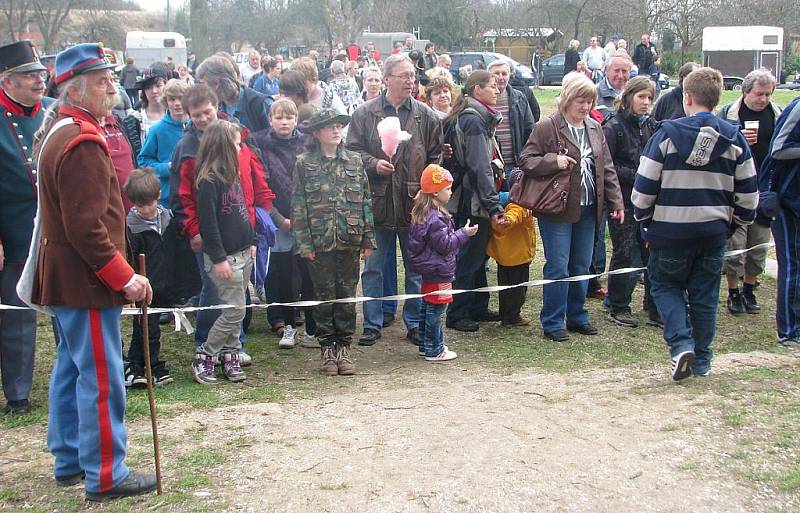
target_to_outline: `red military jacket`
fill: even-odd
[[[125,214],[116,173],[99,123],[91,114],[79,108],[62,104],[58,120],[71,117],[74,122],[51,133],[43,148],[39,163],[40,224],[41,228],[39,257],[32,298],[34,303],[41,305],[99,309],[122,305],[126,302],[121,291],[135,273],[125,258]]]

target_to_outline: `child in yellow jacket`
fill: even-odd
[[[508,221],[507,225],[492,224],[492,232],[487,247],[487,254],[496,260],[498,266],[497,285],[513,285],[529,281],[529,267],[535,255],[536,243],[535,227],[532,212],[528,209],[514,203],[509,202],[505,207],[505,217]],[[520,315],[521,309],[525,301],[527,287],[516,287],[499,292],[499,307],[502,326],[523,326],[529,324]],[[508,197],[502,193],[501,202]]]

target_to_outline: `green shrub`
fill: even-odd
[[[796,53],[792,54],[785,54],[785,65],[784,67],[788,76],[795,74],[800,73],[800,53]]]
[[[698,52],[686,52],[682,56],[680,52],[665,52],[661,54],[659,63],[660,71],[668,75],[672,78],[677,78],[679,68],[686,62],[693,61],[698,63],[702,63],[702,55]]]

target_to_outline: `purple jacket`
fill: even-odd
[[[423,283],[451,283],[454,279],[456,267],[456,257],[460,246],[467,242],[469,236],[463,228],[455,231],[452,218],[436,209],[431,209],[425,222],[421,224],[412,223],[409,230],[408,239],[408,264],[411,271],[422,275]]]

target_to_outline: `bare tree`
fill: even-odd
[[[672,30],[681,42],[681,56],[683,57],[687,48],[695,44],[701,39],[703,30],[710,8],[711,0],[672,0],[672,8],[666,16],[666,23]]]
[[[24,31],[25,27],[31,19],[31,4],[30,0],[3,0],[0,4],[3,16],[6,20],[9,38],[14,41],[18,40],[18,34]]]
[[[36,23],[42,35],[45,50],[50,51],[58,51],[57,39],[72,10],[76,4],[76,0],[32,0],[33,19]]]
[[[392,2],[384,2],[379,7],[372,10],[371,14],[367,20],[367,24],[373,32],[392,32],[398,30],[400,23],[405,23],[406,17],[410,8],[410,4],[409,0],[400,0]]]
[[[73,32],[69,35],[79,41],[101,41],[108,47],[117,49],[125,47],[125,40],[126,28],[123,19],[114,11],[108,8],[114,5],[107,0],[93,0],[89,2],[83,2],[83,8],[79,22],[70,24]]]
[[[190,21],[192,36],[192,47],[197,57],[198,62],[206,58],[210,55],[208,36],[208,4],[207,0],[190,0]]]

